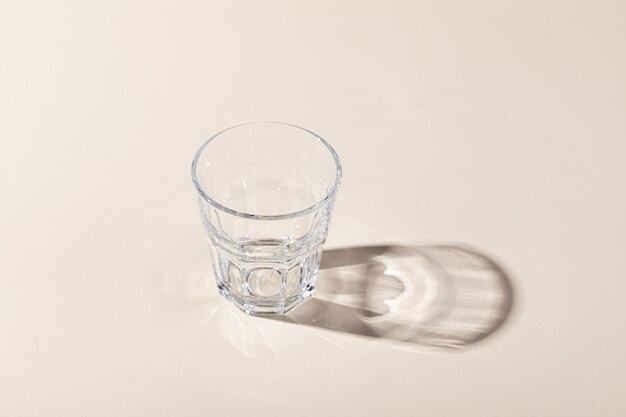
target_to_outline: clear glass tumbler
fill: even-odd
[[[205,142],[198,151],[192,163],[192,179],[198,195],[202,220],[210,245],[217,286],[220,293],[248,314],[283,314],[304,302],[313,293],[321,259],[322,246],[326,238],[332,210],[342,173],[340,160],[331,145],[313,132],[293,125],[271,122],[259,122],[240,125],[222,131]]]

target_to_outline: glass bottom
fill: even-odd
[[[295,253],[286,259],[277,251],[273,253],[271,249],[281,248],[277,245],[266,245],[255,245],[252,249],[248,246],[245,251],[234,253],[212,246],[212,252],[217,288],[221,294],[247,314],[284,314],[301,304],[312,296],[319,268],[322,250],[322,246],[318,245],[303,253]],[[264,255],[260,260],[251,260],[251,250],[256,257],[262,250]]]
[[[243,296],[234,294],[227,288],[218,282],[217,286],[220,294],[225,298],[247,314],[254,315],[280,315],[285,314],[302,304],[312,297],[314,290],[314,286],[310,285],[303,291],[296,295],[284,297],[265,297]]]

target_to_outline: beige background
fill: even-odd
[[[443,1],[404,2],[56,1],[2,1],[0,9],[0,415],[5,416],[433,416],[626,416],[624,306],[626,283],[626,4],[622,1]],[[506,267],[515,290],[515,308],[502,328],[481,342],[456,351],[425,352],[412,346],[242,315],[203,286],[209,268],[189,176],[189,163],[200,143],[217,130],[242,122],[269,119],[295,123],[317,131],[334,145],[344,162],[344,175],[327,248],[385,242],[452,241],[479,247]]]

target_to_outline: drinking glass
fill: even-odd
[[[337,154],[328,142],[309,130],[289,124],[272,122],[257,122],[235,126],[216,134],[201,146],[192,162],[192,180],[197,192],[202,221],[208,238],[218,290],[226,298],[248,314],[284,314],[312,296],[319,268],[323,244],[326,238],[332,210],[342,173],[341,164]]]

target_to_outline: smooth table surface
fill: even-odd
[[[550,0],[523,2],[206,2],[6,2],[0,6],[0,415],[7,416],[483,416],[626,416],[625,306],[626,276],[626,2],[559,2]],[[318,297],[283,321],[246,316],[216,295],[190,178],[190,162],[198,146],[213,133],[231,125],[254,120],[281,120],[310,128],[329,140],[343,159],[344,175],[324,256]],[[397,306],[383,301],[404,294],[402,312],[390,322],[374,318]],[[432,256],[442,268],[443,282],[424,267]]]

